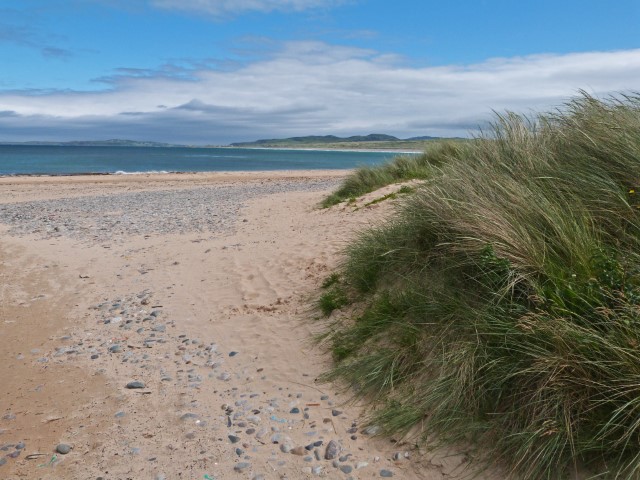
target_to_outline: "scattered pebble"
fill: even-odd
[[[145,384],[143,382],[139,381],[132,381],[126,384],[126,386],[127,389],[143,389],[145,388]]]
[[[58,444],[56,448],[56,452],[61,454],[64,455],[68,454],[71,451],[72,447],[66,444]]]

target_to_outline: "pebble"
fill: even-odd
[[[247,462],[243,462],[239,463],[234,466],[234,470],[237,472],[241,472],[247,469],[251,466],[251,464]]]
[[[371,435],[369,436],[377,435],[380,431],[380,427],[376,425],[371,425],[373,426],[369,426],[364,429],[363,432],[366,435]]]
[[[124,192],[117,195],[96,195],[3,204],[0,210],[0,223],[8,225],[10,235],[36,234],[42,238],[68,237],[89,242],[112,241],[114,237],[125,235],[184,234],[195,232],[214,232],[219,234],[232,231],[241,209],[247,201],[265,195],[295,191],[319,191],[330,190],[339,184],[339,179],[323,179],[303,181],[295,181],[282,179],[256,184],[232,186],[209,186],[179,190]],[[125,211],[127,215],[109,215],[114,211]]]
[[[2,466],[6,464],[7,462],[6,458],[2,457],[1,459],[0,457],[0,466]]]
[[[395,475],[389,470],[383,469],[381,470],[380,471],[380,477],[389,478],[393,477]]]
[[[60,453],[60,454],[64,455],[68,454],[71,450],[71,446],[70,446],[66,444],[58,444],[56,448],[56,452]]]
[[[299,446],[292,449],[291,449],[290,453],[295,454],[293,455],[303,456],[307,453],[307,449],[306,451],[305,447]]]
[[[325,455],[325,459],[327,460],[331,460],[335,459],[338,455],[340,451],[340,447],[339,445],[336,441],[332,440],[331,440],[327,446],[326,448]]]
[[[228,435],[228,438],[232,444],[238,443],[241,440],[240,437],[233,435]]]
[[[127,389],[141,389],[145,388],[145,384],[143,382],[137,381],[133,381],[126,384],[126,386]]]
[[[349,465],[341,465],[339,468],[342,472],[346,474],[350,474],[353,470],[353,467]]]

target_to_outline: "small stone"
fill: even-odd
[[[0,466],[6,465],[7,461],[5,457],[1,457],[3,458],[0,458]]]
[[[145,388],[145,386],[143,382],[137,381],[133,381],[126,384],[126,386],[127,389],[141,389]]]
[[[291,415],[292,414],[298,414],[300,413],[300,409],[296,407],[295,407],[290,410]]]
[[[323,401],[325,401],[329,399],[329,396],[328,395],[324,395],[319,398]]]
[[[390,478],[394,476],[393,472],[389,471],[391,470],[382,469],[381,471],[380,469],[380,477],[386,478]]]
[[[235,452],[237,456],[241,456],[245,453],[243,449],[239,448],[237,448],[236,447]]]
[[[344,412],[334,409],[332,411],[332,415],[335,417],[340,415]]]
[[[119,353],[123,350],[122,349],[121,345],[117,344],[116,344],[109,347],[109,352],[112,353]]]
[[[184,421],[198,418],[198,415],[193,413],[184,413],[180,418],[180,420]]]
[[[229,357],[233,357],[237,355],[238,355],[239,352],[233,351],[232,350],[229,354]]]
[[[353,470],[353,467],[349,465],[341,465],[339,468],[342,472],[346,474],[350,474]]]
[[[240,441],[240,437],[238,437],[234,435],[228,435],[228,437],[232,444],[238,443]]]
[[[348,455],[341,456],[339,459],[340,462],[346,462],[349,458],[352,455],[350,454],[346,454]]]
[[[376,425],[371,425],[364,429],[363,432],[366,435],[372,435],[370,436],[377,435],[380,431],[380,427]]]
[[[304,456],[307,452],[305,448],[306,447],[299,446],[292,449],[291,449],[290,453],[300,456]]]
[[[24,449],[26,445],[25,444],[24,442],[19,442],[15,447],[16,450],[20,450]]]
[[[357,469],[361,469],[367,467],[369,465],[368,462],[358,462],[355,468]]]
[[[252,479],[253,480],[266,480],[266,477],[264,475],[260,474],[253,476]]]
[[[316,466],[311,468],[313,469],[311,470],[314,475],[319,476],[322,474],[322,466]]]
[[[339,445],[336,441],[332,440],[331,440],[327,446],[326,448],[325,455],[325,459],[327,460],[331,460],[335,459],[338,455],[340,451],[340,447]]]
[[[234,471],[239,472],[241,472],[247,469],[251,466],[250,463],[246,462],[242,462],[237,464],[234,466]]]
[[[59,454],[65,455],[67,454],[71,451],[72,447],[66,444],[58,444],[56,448],[56,452],[61,453]]]

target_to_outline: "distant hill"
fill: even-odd
[[[370,134],[365,136],[360,135],[347,137],[340,137],[332,135],[320,136],[312,136],[292,137],[281,139],[265,139],[249,142],[242,142],[232,143],[231,146],[238,147],[258,147],[281,146],[303,146],[329,144],[333,145],[342,143],[346,144],[374,142],[398,142],[415,141],[434,140],[439,138],[437,137],[424,136],[407,139],[401,139],[391,135],[381,134]]]

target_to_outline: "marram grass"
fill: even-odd
[[[417,155],[399,155],[389,162],[375,167],[361,167],[357,169],[343,181],[342,185],[322,202],[321,206],[326,208],[346,200],[366,194],[386,185],[409,180],[430,178],[436,173],[438,168],[452,157],[459,156],[469,142],[464,140],[446,140],[444,141],[433,141],[424,153]]]
[[[601,100],[582,94],[559,111],[529,119],[513,114],[498,116],[490,132],[447,153],[437,165],[437,175],[424,175],[425,181],[386,223],[363,232],[346,250],[344,262],[331,288],[357,307],[355,318],[342,319],[335,314],[324,338],[337,363],[325,378],[347,380],[356,394],[372,401],[371,421],[393,435],[419,431],[423,440],[480,445],[477,453],[486,462],[499,464],[513,479],[566,479],[578,472],[600,478],[640,478],[640,149],[640,97],[624,96]]]

